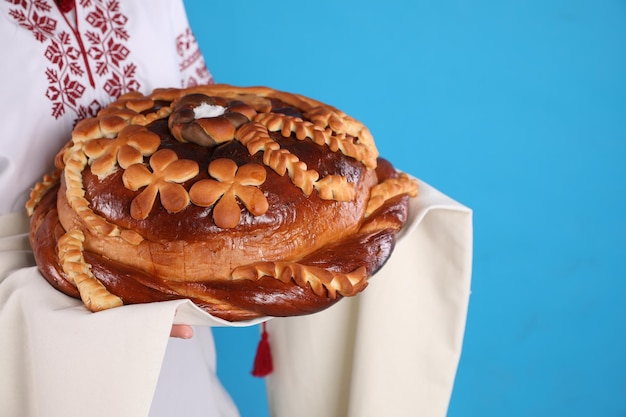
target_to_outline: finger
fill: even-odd
[[[170,336],[170,337],[174,337],[184,339],[189,339],[193,337],[193,329],[191,326],[187,325],[180,325],[174,324],[171,329]]]

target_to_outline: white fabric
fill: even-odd
[[[81,302],[63,295],[51,287],[33,267],[21,269],[9,275],[0,286],[0,328],[3,336],[0,341],[0,415],[62,417],[102,416],[137,417],[148,415],[167,347],[170,360],[164,363],[158,391],[164,398],[156,398],[152,415],[170,415],[173,409],[186,410],[190,415],[221,416],[238,416],[238,411],[215,377],[215,355],[211,333],[199,328],[193,340],[175,340],[168,337],[177,312],[189,322],[198,322],[202,313],[187,300],[122,307],[94,314],[85,309]],[[220,324],[207,317],[202,323],[207,326]],[[201,395],[189,396],[196,389],[206,389]],[[255,323],[239,323],[246,326]]]
[[[275,361],[275,370],[267,379],[268,396],[272,417],[345,417],[416,416],[441,417],[446,415],[462,346],[470,288],[472,251],[472,226],[471,211],[426,184],[420,183],[420,197],[412,202],[410,224],[387,264],[371,280],[365,291],[356,297],[344,300],[319,314],[303,317],[274,319],[268,322],[269,339]]]
[[[188,340],[173,339],[169,341],[165,359],[161,368],[160,375],[152,405],[150,416],[213,416],[234,417],[239,416],[237,408],[217,379],[216,358],[211,328],[206,326],[194,326],[194,339]],[[184,381],[184,389],[173,390],[170,386],[170,381]],[[173,356],[170,360],[169,355]]]

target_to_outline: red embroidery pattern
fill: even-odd
[[[126,92],[140,89],[140,84],[135,77],[137,66],[133,63],[124,64],[131,51],[122,43],[129,40],[129,36],[125,26],[128,21],[127,16],[119,12],[119,1],[108,1],[107,3],[99,2],[87,15],[86,20],[95,31],[86,31],[86,37],[91,45],[87,53],[94,62],[96,74],[102,77],[109,76],[104,85],[104,90],[112,97],[117,97]],[[81,4],[91,3],[91,0],[82,0]]]
[[[185,88],[202,84],[212,83],[213,79],[207,67],[194,35],[188,26],[185,31],[176,37],[177,52],[180,59],[179,67],[182,76],[181,81],[181,87]]]
[[[129,38],[126,26],[128,19],[120,10],[119,0],[80,0],[80,6],[83,10],[76,9],[76,13],[86,15],[86,20],[79,22],[88,26],[84,33],[80,31],[78,18],[70,21],[71,15],[62,14],[46,0],[5,0],[17,7],[8,12],[18,24],[32,33],[36,40],[47,45],[44,55],[50,64],[44,72],[49,83],[45,95],[52,103],[52,116],[58,119],[68,111],[74,112],[78,119],[93,116],[105,104],[94,100],[85,106],[80,101],[88,87],[96,88],[94,76],[99,77],[103,84],[103,89],[112,99],[126,92],[139,89],[141,85],[135,77],[137,67],[133,62],[126,62],[131,52],[125,44]],[[58,16],[64,20],[59,24]]]
[[[32,32],[34,36],[38,41],[43,42],[52,35],[56,28],[56,20],[52,19],[47,16],[41,16],[40,13],[47,13],[51,11],[51,7],[47,2],[40,0],[36,0],[28,3],[23,0],[5,0],[13,5],[18,5],[25,10],[15,9],[11,9],[9,13],[18,23],[21,26]]]

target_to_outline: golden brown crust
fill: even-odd
[[[353,296],[364,289],[370,276],[383,265],[393,249],[395,235],[406,222],[409,196],[417,195],[417,183],[380,158],[366,127],[338,110],[309,98],[261,87],[211,85],[185,89],[157,89],[147,97],[135,92],[121,97],[93,118],[80,122],[56,162],[61,171],[58,188],[54,176],[35,188],[29,205],[34,212],[31,233],[36,258],[45,277],[59,290],[82,299],[92,311],[130,303],[189,298],[212,314],[234,321],[265,315],[287,316],[312,313],[328,307],[344,296]]]

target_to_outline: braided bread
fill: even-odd
[[[207,85],[184,89],[157,89],[150,94],[128,93],[91,118],[77,123],[70,140],[55,159],[57,170],[34,187],[27,208],[31,216],[31,242],[41,274],[56,288],[72,297],[80,297],[90,310],[97,311],[127,304],[187,298],[214,316],[234,321],[266,316],[292,316],[318,312],[344,297],[356,295],[366,287],[368,279],[385,263],[393,249],[396,235],[407,220],[409,198],[417,196],[417,182],[396,170],[389,162],[379,157],[372,137],[366,127],[340,110],[306,97],[262,87],[235,87],[227,85]]]

